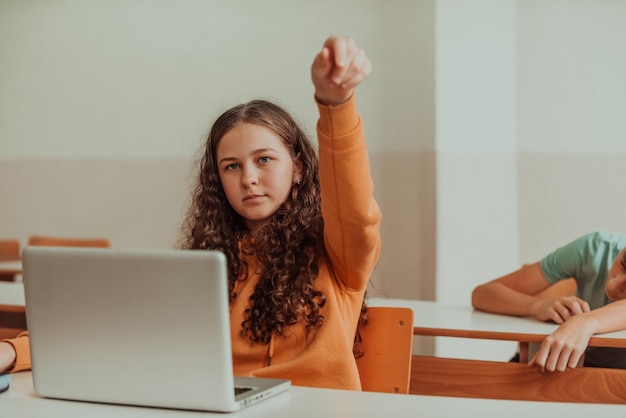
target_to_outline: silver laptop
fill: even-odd
[[[27,324],[29,330],[35,392],[40,396],[85,401],[222,412],[234,411],[290,388],[290,380],[233,377],[230,335],[226,259],[222,252],[182,250],[138,250],[101,248],[42,247],[26,246],[22,252]]]

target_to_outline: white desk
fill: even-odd
[[[421,335],[472,338],[517,341],[522,343],[539,342],[557,329],[558,325],[552,323],[542,322],[535,319],[494,314],[474,310],[470,305],[449,305],[438,302],[395,299],[374,298],[369,301],[370,306],[400,306],[412,308],[414,315],[414,334]],[[591,338],[589,346],[597,346],[626,348],[626,331],[619,331],[610,333],[598,334]]]
[[[22,282],[0,282],[0,305],[9,305],[23,307],[25,306],[24,290]]]
[[[0,274],[22,274],[22,264],[21,260],[14,260],[10,261],[0,261]]]
[[[509,399],[626,404],[626,370],[581,367],[561,373],[555,373],[543,375],[523,364],[491,361],[466,360],[458,358],[413,355],[409,393],[425,395],[454,396],[476,396],[495,399]],[[414,334],[441,337],[477,338],[493,340],[508,340],[520,342],[520,363],[528,361],[528,344],[540,342],[556,329],[559,325],[538,321],[534,319],[492,314],[473,310],[470,306],[454,306],[436,302],[390,299],[371,299],[370,306],[399,306],[412,308],[414,315]],[[595,335],[590,341],[589,346],[626,347],[626,331]]]
[[[398,299],[373,298],[368,302],[372,306],[400,306],[412,308],[414,315],[414,334],[419,335],[457,337],[516,341],[524,343],[535,342],[540,342],[548,335],[555,331],[558,325],[552,323],[542,322],[535,319],[493,314],[476,311],[469,305],[448,305],[432,301],[423,301]],[[23,286],[22,282],[0,282],[0,305],[12,305],[21,307],[25,305]],[[610,333],[598,334],[591,338],[589,346],[597,346],[626,348],[626,331],[619,331]]]
[[[532,415],[579,417],[599,416],[603,418],[626,417],[626,409],[621,405],[511,401],[427,396],[372,393],[298,387],[293,387],[287,392],[261,402],[236,413],[224,414],[111,405],[44,399],[34,394],[30,372],[14,373],[10,389],[0,395],[0,410],[3,416],[14,418],[51,418],[150,417],[184,418],[218,416],[224,418],[252,417],[257,418],[292,418],[296,417],[327,418],[357,417],[361,418],[400,417],[448,417],[455,418],[488,417],[527,418]]]
[[[476,311],[469,305],[448,305],[432,301],[423,301],[399,299],[372,298],[368,303],[372,306],[402,306],[411,308],[414,313],[414,334],[419,335],[472,338],[516,341],[523,343],[540,342],[557,328],[557,324],[541,322],[535,319],[493,314]],[[23,287],[22,282],[0,282],[0,305],[10,305],[21,307],[25,305]],[[610,333],[598,334],[591,338],[589,346],[599,346],[626,348],[626,331],[619,331]]]

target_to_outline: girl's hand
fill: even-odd
[[[554,332],[545,338],[537,352],[528,364],[529,367],[536,368],[543,374],[547,372],[560,371],[564,371],[568,368],[575,368],[583,355],[591,337],[594,333],[597,325],[593,319],[586,315],[578,315],[571,318],[564,323]]]
[[[561,325],[574,316],[590,311],[589,303],[575,296],[566,296],[557,299],[547,300],[542,300],[538,299],[533,305],[531,310],[536,318],[542,321],[551,321]]]
[[[14,363],[16,359],[16,354],[15,350],[12,345],[6,342],[0,342],[0,372],[4,371],[10,368]]]
[[[322,49],[316,56],[311,67],[312,80],[315,88],[315,95],[318,100],[325,105],[336,106],[346,101],[352,96],[354,88],[360,84],[371,72],[372,66],[364,51],[358,48],[353,38],[331,37],[326,40]]]

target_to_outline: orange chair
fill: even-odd
[[[29,236],[28,245],[37,246],[53,246],[76,247],[99,247],[108,248],[112,246],[109,240],[105,238],[73,238],[50,236]]]
[[[413,312],[410,308],[394,307],[368,307],[367,324],[360,329],[362,356],[356,359],[363,391],[395,393],[409,393],[409,388],[411,376],[411,369],[413,334]]]
[[[0,340],[6,338],[12,338],[26,329],[26,325],[24,308],[11,305],[0,305]],[[20,241],[16,239],[2,239],[0,242],[0,261],[11,261],[20,260],[20,252],[21,248]],[[15,281],[16,274],[12,273],[0,273],[0,281]]]
[[[8,305],[4,305],[0,304],[0,340],[8,338],[13,338],[27,329],[25,310],[24,306]]]
[[[20,260],[20,252],[21,248],[20,241],[16,239],[2,239],[0,242],[0,261],[9,261]],[[16,274],[8,274],[0,273],[0,281],[15,281]]]

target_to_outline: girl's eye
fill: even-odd
[[[232,170],[233,170],[239,167],[240,166],[236,163],[233,163],[228,165],[227,164],[226,169],[227,171]]]
[[[264,164],[270,163],[271,159],[270,157],[261,157],[260,159],[259,157],[259,162],[263,163]]]

